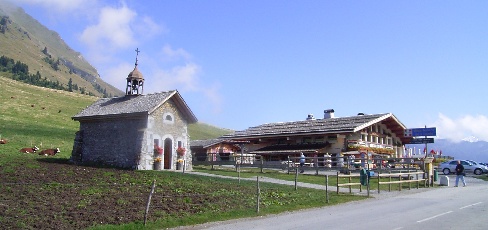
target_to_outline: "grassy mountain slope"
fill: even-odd
[[[0,1],[0,20],[2,20],[0,34],[0,54],[24,63],[28,65],[30,73],[35,74],[38,70],[42,76],[52,81],[58,81],[66,86],[71,77],[73,83],[85,88],[89,92],[97,96],[104,95],[95,89],[96,84],[101,88],[105,89],[108,95],[117,96],[125,94],[120,90],[103,81],[98,75],[97,70],[86,61],[79,52],[72,50],[55,31],[50,30],[41,24],[36,20],[24,12],[21,8],[13,6],[4,1]],[[55,61],[60,60],[59,70],[55,70],[52,66],[43,59],[47,57]],[[47,50],[47,54],[43,53],[44,48]]]
[[[70,118],[99,98],[90,96],[69,92],[44,88],[30,85],[15,81],[5,77],[0,72],[0,106],[2,109],[0,115],[0,138],[8,139],[9,145],[3,145],[1,150],[15,153],[21,148],[36,145],[44,148],[59,147],[62,151],[59,156],[69,158],[72,149],[75,133],[79,128],[79,123]],[[227,129],[223,129],[206,124],[198,123],[190,125],[189,132],[191,139],[208,139],[218,137],[231,131]]]
[[[193,124],[188,125],[188,131],[190,135],[190,139],[193,140],[201,140],[217,138],[225,134],[228,134],[233,132],[233,130],[216,127],[208,124],[202,123],[197,123]]]

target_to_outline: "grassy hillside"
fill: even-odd
[[[1,150],[3,151],[7,150],[17,152],[20,148],[36,145],[44,148],[59,147],[62,151],[59,156],[69,158],[73,145],[75,133],[79,128],[79,123],[70,118],[79,112],[84,108],[98,99],[95,97],[62,91],[33,86],[12,80],[2,76],[6,74],[0,73],[0,106],[2,110],[0,114],[0,138],[8,139],[12,144],[3,146]],[[231,131],[206,124],[198,123],[189,126],[189,132],[191,139],[208,139],[218,137]]]
[[[44,148],[59,147],[62,151],[60,156],[65,157],[69,157],[72,148],[75,133],[79,128],[79,123],[72,120],[71,117],[85,107],[94,102],[97,98],[70,92],[55,90],[33,86],[18,82],[4,77],[0,77],[0,105],[2,109],[0,120],[0,133],[1,137],[8,140],[11,144],[2,147],[2,151],[6,151],[16,152],[21,148],[36,145]]]
[[[225,134],[228,134],[234,132],[233,130],[220,128],[208,124],[202,123],[197,123],[193,124],[188,125],[188,131],[190,135],[190,139],[193,140],[201,140],[217,138]]]
[[[103,95],[95,89],[94,84],[98,84],[108,92],[106,93],[116,96],[123,95],[122,91],[104,82],[98,75],[98,71],[84,59],[81,54],[71,49],[56,32],[48,29],[26,13],[20,8],[13,6],[5,1],[0,1],[0,28],[0,54],[29,65],[29,72],[34,75],[38,70],[41,75],[51,81],[58,81],[66,86],[70,78],[76,84],[97,96]],[[59,66],[59,70],[55,70],[43,59],[50,56],[53,61],[63,60]],[[48,55],[42,52],[46,47]]]

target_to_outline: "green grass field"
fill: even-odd
[[[257,216],[294,210],[338,204],[355,200],[365,199],[365,197],[342,194],[331,194],[330,203],[326,203],[324,191],[304,188],[296,190],[291,186],[261,183],[260,204],[260,212],[256,213],[256,183],[252,181],[238,181],[234,179],[223,179],[164,171],[133,171],[110,168],[79,166],[70,164],[68,160],[70,156],[76,131],[80,125],[70,118],[98,98],[78,94],[35,87],[0,77],[0,107],[0,138],[9,142],[0,146],[0,226],[7,229],[44,229],[48,228],[65,229],[158,229],[238,218]],[[42,149],[59,147],[62,152],[53,157],[20,153],[18,149],[35,145]],[[212,128],[210,125],[200,130],[198,125],[192,127],[199,131],[202,138],[214,138],[230,130]],[[156,184],[146,227],[143,224],[146,202],[154,180]]]

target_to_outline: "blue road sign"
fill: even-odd
[[[432,128],[417,128],[409,129],[405,130],[405,136],[409,136],[413,137],[420,136],[436,136],[436,128],[434,127]]]
[[[415,139],[411,139],[410,143],[407,144],[419,144],[434,143],[434,138],[413,138]]]

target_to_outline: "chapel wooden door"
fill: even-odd
[[[170,138],[166,138],[164,141],[164,152],[163,150],[164,158],[164,169],[171,169],[172,151],[173,147],[172,146],[172,141]]]

